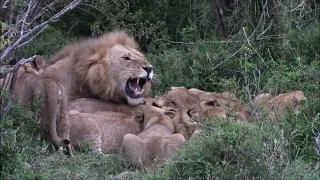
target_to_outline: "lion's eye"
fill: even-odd
[[[128,56],[124,57],[121,57],[126,60],[131,60],[130,57],[126,57]]]

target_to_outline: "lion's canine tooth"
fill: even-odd
[[[137,86],[139,83],[140,77],[139,79],[138,77],[137,82]]]

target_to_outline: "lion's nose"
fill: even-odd
[[[151,73],[153,68],[152,65],[142,65],[142,68],[146,71],[148,75]]]

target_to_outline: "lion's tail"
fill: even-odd
[[[66,91],[64,87],[59,83],[57,83],[61,92],[61,94],[59,94],[60,106],[60,128],[61,136],[63,139],[61,143],[63,146],[67,146],[67,149],[70,156],[73,156],[72,150],[69,138],[70,129],[70,125],[69,122],[70,122],[67,110],[68,108],[68,101]]]
[[[53,144],[59,147],[63,146],[64,147],[71,143],[70,142],[68,139],[62,139],[58,136],[57,129],[57,121],[59,122],[60,129],[61,133],[60,133],[62,136],[60,137],[67,138],[63,135],[63,131],[64,127],[60,124],[67,120],[63,119],[67,116],[60,116],[66,111],[62,112],[64,111],[61,112],[62,107],[59,110],[57,104],[60,104],[60,106],[66,106],[61,98],[63,93],[61,89],[58,84],[58,89],[56,83],[49,83],[49,85],[47,87],[47,93],[48,92],[50,88],[52,90],[56,90],[53,94],[49,95],[48,93],[48,108],[47,107],[50,123],[50,133],[52,140]],[[59,114],[58,118],[60,118],[61,119],[57,119],[57,114],[58,111],[60,111],[58,114]],[[61,102],[62,100],[62,103],[58,103]],[[52,87],[55,86],[57,87]]]

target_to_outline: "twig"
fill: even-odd
[[[41,9],[41,11],[36,14],[33,19],[30,23],[32,23],[36,20],[41,16],[45,13],[43,12],[45,12],[49,9],[51,8],[56,4],[57,0],[54,0],[54,1],[50,3],[50,4],[45,7]]]
[[[3,110],[3,112],[0,118],[0,121],[6,117],[7,117],[8,113],[11,108],[13,104],[13,101],[12,96],[11,96],[7,105]]]
[[[7,7],[8,2],[9,4],[9,0],[7,0],[3,3],[2,8],[4,9],[8,8]]]

